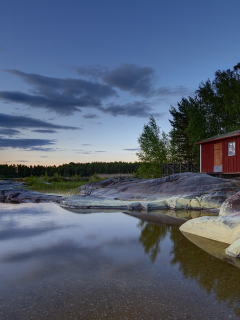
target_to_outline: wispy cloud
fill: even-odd
[[[77,152],[75,153],[84,154],[91,154],[98,153],[102,153],[107,152],[102,150],[95,151],[91,151],[87,150],[89,151],[81,150],[73,150]]]
[[[72,70],[76,71],[78,74],[84,77],[89,78],[95,80],[95,81],[100,79],[103,75],[109,72],[109,68],[99,65],[88,65],[90,66],[80,67],[72,67]]]
[[[195,90],[192,88],[187,87],[182,85],[174,87],[165,87],[165,86],[158,88],[155,92],[156,96],[160,96],[164,97],[168,96],[189,96],[193,95]]]
[[[29,94],[13,91],[0,91],[0,99],[4,101],[24,104],[34,108],[44,108],[50,111],[52,111],[60,115],[70,115],[81,110],[81,108],[88,107],[98,107],[102,105],[102,100],[116,95],[116,91],[109,85],[92,82],[80,79],[66,79],[46,77],[38,74],[29,74],[16,70],[5,70],[5,71],[21,78],[25,82],[29,84],[32,88]]]
[[[75,153],[82,154],[91,154],[91,152],[87,151],[79,151]]]
[[[129,151],[137,151],[141,149],[139,148],[131,148],[129,149],[124,149],[122,150]]]
[[[83,115],[84,118],[89,119],[99,118],[99,116],[98,115],[89,113],[90,114]]]
[[[45,130],[43,129],[40,129],[36,130],[31,130],[31,132],[42,133],[51,133],[49,134],[53,133],[57,133],[57,131],[53,130],[48,130],[50,129]]]
[[[9,128],[0,128],[0,135],[12,136],[16,135],[21,134],[21,132],[17,130]]]
[[[127,91],[132,94],[137,95],[145,96],[146,97],[151,95],[153,91],[153,84],[156,77],[154,69],[150,67],[143,67],[133,64],[126,63],[121,65],[117,68],[106,73],[101,76],[103,82],[113,87],[118,88],[123,91]]]
[[[26,129],[33,128],[44,128],[48,130],[51,129],[55,129],[74,130],[78,130],[81,128],[75,127],[58,125],[33,118],[24,116],[17,116],[0,113],[0,128],[7,128],[12,130],[12,128]]]
[[[102,112],[115,116],[140,117],[149,117],[151,114],[160,118],[163,114],[154,111],[153,99],[164,99],[178,96],[191,95],[193,90],[184,86],[170,87],[163,86],[158,88],[156,81],[157,77],[154,69],[147,66],[141,66],[129,63],[125,63],[113,69],[99,66],[75,67],[74,70],[82,77],[87,79],[56,78],[43,76],[38,74],[29,74],[15,69],[5,70],[7,72],[18,77],[30,86],[29,92],[9,91],[0,91],[0,100],[6,103],[16,103],[23,104],[31,108],[41,108],[55,113],[59,115],[71,115],[77,112],[94,108]],[[122,104],[117,102],[119,96],[119,92],[126,92],[132,95],[129,103]],[[86,119],[93,119],[99,116],[94,113],[88,113],[82,116]],[[138,96],[148,98],[148,101],[144,100],[133,101],[134,96]]]
[[[73,68],[78,72],[79,75],[91,78],[100,79],[104,83],[112,87],[118,88],[123,91],[127,91],[132,94],[137,95],[148,96],[152,94],[153,90],[153,85],[156,78],[155,72],[153,68],[149,67],[144,67],[129,63],[125,63],[114,69],[110,69],[105,67],[97,66],[78,67]]]
[[[14,148],[24,149],[30,151],[46,151],[55,150],[52,148],[45,148],[45,146],[54,145],[56,141],[52,140],[42,139],[5,139],[0,137],[0,149],[12,148],[16,149]],[[43,147],[44,145],[44,149]]]
[[[109,113],[114,116],[119,116],[121,115],[139,117],[148,117],[152,115],[158,118],[162,118],[165,114],[166,113],[156,113],[151,106],[147,101],[143,100],[144,101],[136,101],[132,103],[128,103],[124,105],[109,104],[107,107],[100,109],[105,113]]]

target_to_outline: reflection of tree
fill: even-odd
[[[172,228],[170,232],[170,237],[173,242],[173,249],[171,253],[173,254],[172,264],[179,264],[179,270],[183,273],[184,277],[196,280],[202,289],[203,288],[209,293],[214,292],[217,300],[227,302],[229,307],[234,307],[235,314],[240,315],[240,288],[239,284],[240,276],[240,269],[212,256],[195,245],[182,235],[180,231],[174,228]]]
[[[179,266],[179,270],[185,278],[188,278],[197,282],[201,288],[205,289],[208,293],[212,292],[215,294],[217,301],[221,302],[223,301],[227,303],[229,307],[233,307],[237,316],[240,316],[240,288],[239,284],[240,276],[240,269],[212,256],[208,253],[198,247],[190,241],[180,232],[178,228],[163,225],[159,225],[141,220],[138,225],[141,229],[141,234],[139,239],[143,246],[145,253],[149,255],[152,263],[154,263],[160,250],[160,242],[167,236],[168,231],[173,244],[173,248],[171,253],[173,256],[171,264]]]
[[[144,248],[145,253],[149,255],[151,262],[154,263],[160,250],[160,242],[165,238],[168,231],[169,227],[159,225],[141,220],[138,225],[141,229],[141,234],[139,238],[139,239],[142,244]]]

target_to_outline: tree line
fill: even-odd
[[[154,117],[150,117],[148,124],[144,125],[143,131],[138,140],[140,146],[140,150],[137,154],[138,158],[142,161],[138,171],[139,177],[146,178],[152,178],[161,176],[162,163],[167,162],[183,162],[190,160],[195,166],[195,168],[199,168],[200,160],[200,147],[196,143],[214,136],[237,130],[240,130],[240,62],[230,70],[217,70],[212,81],[208,79],[201,82],[193,97],[184,97],[178,102],[177,107],[171,106],[169,111],[172,116],[170,120],[171,129],[168,135],[156,124]]]
[[[32,176],[41,176],[45,175],[52,176],[57,173],[59,175],[66,177],[70,177],[76,175],[83,177],[87,177],[96,174],[131,174],[137,171],[139,167],[140,163],[138,162],[120,162],[102,162],[82,163],[78,163],[70,162],[69,164],[65,164],[57,166],[43,166],[39,165],[35,166],[28,166],[19,164],[17,165],[14,164],[10,165],[5,164],[0,166],[0,177],[2,178],[6,177],[11,178],[15,178],[19,177],[22,178]]]

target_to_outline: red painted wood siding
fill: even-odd
[[[210,143],[205,143],[201,145],[201,172],[213,172],[214,160],[214,143],[212,142],[208,142]]]
[[[223,142],[223,172],[229,173],[234,172],[240,172],[240,137],[230,137],[232,138],[224,139]],[[228,143],[235,141],[235,155],[233,156],[228,156]]]
[[[237,137],[226,138],[217,141],[217,143],[221,142],[222,144],[222,151],[223,173],[227,173],[240,172],[240,136],[235,136]],[[214,143],[216,143],[216,141],[212,141],[214,142],[203,143],[201,146],[201,172],[213,172],[214,170],[213,165],[214,167]],[[235,155],[233,156],[228,156],[228,143],[235,141]]]

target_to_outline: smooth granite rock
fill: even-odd
[[[224,243],[230,244],[230,246],[225,250],[225,254],[232,257],[238,257],[240,253],[240,192],[238,192],[233,195],[225,200],[221,205],[218,217],[206,217],[194,219],[183,224],[180,228],[181,232],[191,234],[218,241]]]
[[[90,183],[80,187],[80,196],[75,196],[65,197],[60,201],[60,205],[65,208],[72,208],[79,209],[83,208],[94,209],[107,209],[136,210],[140,211],[143,210],[151,211],[168,209],[179,210],[183,209],[187,210],[191,209],[200,210],[218,209],[225,200],[240,190],[240,181],[216,178],[205,174],[189,173],[183,173],[162,178],[154,179],[136,179],[116,178],[100,181],[96,183]]]
[[[239,212],[240,210],[240,192],[238,192],[236,193],[224,201],[220,209],[219,215],[222,216],[228,215],[232,213]]]
[[[189,234],[193,234],[199,236],[209,239],[222,242],[224,243],[231,244],[240,238],[240,212],[236,212],[238,213],[233,213],[227,216],[210,217],[208,216],[198,218],[190,220],[183,224],[180,228],[181,231]]]
[[[96,183],[89,183],[79,188],[79,195],[64,197],[44,194],[24,189],[24,185],[20,183],[5,181],[0,181],[0,200],[18,203],[25,202],[41,202],[54,201],[64,208],[77,209],[99,209],[141,211],[152,211],[169,209],[178,210],[204,210],[219,209],[222,203],[228,198],[240,190],[240,181],[216,178],[205,174],[189,173],[183,173],[162,178],[154,179],[142,179],[116,178],[100,181]]]
[[[57,203],[62,198],[61,196],[51,195],[41,193],[29,190],[24,189],[24,183],[12,181],[13,180],[9,180],[5,181],[0,181],[0,201],[4,202],[15,203],[35,203],[42,202],[55,202]]]
[[[238,239],[234,242],[227,248],[225,250],[225,254],[226,254],[231,257],[236,258],[240,256],[240,238]]]

